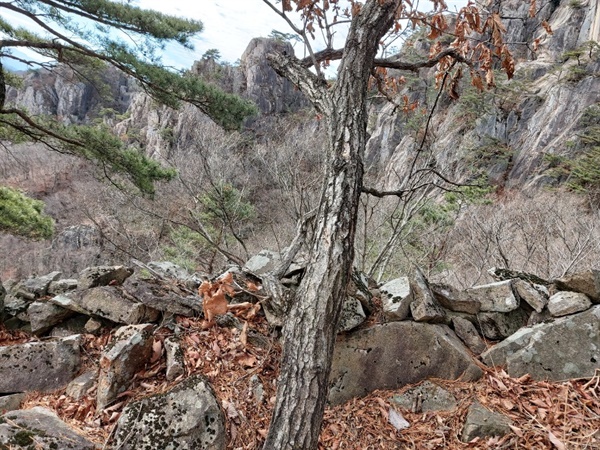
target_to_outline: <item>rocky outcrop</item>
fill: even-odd
[[[505,366],[509,376],[518,377],[527,373],[536,379],[561,380],[576,377],[592,377],[600,365],[600,306],[595,306],[585,312],[557,319],[549,323],[543,323],[521,329],[503,341],[482,354],[483,361],[490,366],[498,365]]]
[[[146,398],[128,405],[123,412],[118,422],[113,443],[109,449],[133,450],[151,448],[190,450],[194,449],[223,450],[226,444],[225,419],[211,387],[203,377],[195,376],[189,378],[168,392]]]
[[[111,108],[117,113],[124,113],[128,105],[132,93],[136,90],[135,85],[130,79],[114,68],[108,67],[93,74],[79,74],[67,66],[63,66],[52,70],[45,70],[29,71],[24,74],[23,88],[18,89],[8,86],[6,100],[10,104],[18,105],[34,115],[51,115],[57,117],[67,124],[78,124],[87,122],[97,115],[100,107]]]
[[[393,389],[429,378],[475,380],[481,376],[482,372],[462,343],[447,326],[425,324],[405,321],[379,325],[339,338],[335,348],[331,373],[329,401],[333,404],[339,404],[353,397],[360,397],[376,389]]]
[[[51,391],[66,386],[76,375],[80,367],[80,349],[81,337],[76,335],[67,338],[43,342],[36,342],[0,347],[0,393],[9,393],[29,391]]]
[[[36,407],[26,410],[12,411],[0,416],[0,447],[14,449],[31,449],[35,448],[52,449],[87,450],[96,450],[97,446],[82,436],[76,433],[64,422],[58,418],[54,412],[42,407]]]

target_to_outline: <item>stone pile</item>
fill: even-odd
[[[492,270],[496,282],[461,291],[447,285],[431,284],[418,268],[413,274],[376,286],[359,272],[354,272],[345,302],[330,377],[330,403],[335,405],[378,389],[394,389],[433,378],[475,380],[482,376],[481,362],[489,366],[502,365],[514,378],[529,373],[533,378],[556,380],[591,377],[600,366],[600,271],[591,270],[550,281],[515,272]],[[206,276],[193,276],[171,263],[150,263],[137,271],[125,266],[101,266],[84,269],[77,279],[63,279],[59,272],[0,285],[1,318],[5,329],[23,329],[39,339],[0,348],[0,407],[11,421],[0,422],[0,444],[18,447],[23,432],[31,421],[45,422],[52,431],[44,434],[50,444],[65,435],[80,448],[94,448],[85,438],[75,436],[54,414],[42,408],[18,411],[24,393],[35,391],[49,392],[64,388],[67,396],[78,399],[94,391],[97,410],[111,407],[129,387],[134,377],[152,359],[154,334],[159,325],[173,323],[176,316],[201,317],[203,300],[196,291]],[[213,391],[203,377],[187,377],[177,334],[165,340],[166,379],[181,381],[170,392],[128,404],[116,427],[114,448],[138,448],[167,436],[181,448],[202,448],[217,449],[225,447],[225,420]],[[264,250],[249,260],[243,268],[230,267],[237,293],[228,298],[229,303],[268,301],[263,290],[254,293],[240,287],[253,283],[259,286],[281,259],[277,253]],[[509,429],[503,418],[495,418],[494,413],[474,404],[462,436],[465,443],[474,437]],[[80,346],[83,335],[100,333],[111,329],[112,341],[104,348],[95,370],[82,373]],[[292,264],[282,280],[282,292],[290,299],[304,272],[303,264]],[[239,326],[234,317],[217,319],[220,326]],[[285,315],[265,315],[276,327],[285,321]],[[374,325],[365,323],[372,313],[384,318]],[[267,336],[252,336],[256,343],[267,340]],[[488,431],[481,422],[499,424]],[[374,297],[381,297],[381,308],[375,308]]]

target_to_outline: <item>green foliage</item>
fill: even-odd
[[[217,62],[221,59],[221,54],[219,50],[214,48],[208,50],[202,55],[202,59],[206,60],[209,59],[213,60]]]
[[[166,259],[192,272],[196,270],[198,258],[207,250],[208,246],[206,241],[200,234],[185,226],[180,226],[172,229],[169,235],[171,243],[161,248]]]
[[[41,238],[49,238],[52,234],[54,230],[54,225],[53,221],[50,217],[43,214],[44,203],[40,201],[35,200],[12,188],[0,186],[0,231],[4,232],[8,232],[26,237],[38,239]]]
[[[287,33],[283,32],[273,29],[269,35],[268,36],[269,38],[274,39],[281,42],[288,42],[293,44],[294,43],[301,42],[301,38],[295,33]]]
[[[201,217],[202,219],[212,223],[235,224],[247,221],[251,219],[255,216],[255,210],[251,203],[244,199],[242,193],[230,184],[221,182],[213,186],[211,191],[203,195],[200,199],[203,209]]]
[[[499,139],[489,136],[484,136],[479,144],[472,148],[468,149],[465,157],[465,161],[471,172],[478,176],[485,175],[489,169],[499,164],[509,164],[513,156],[514,150]]]

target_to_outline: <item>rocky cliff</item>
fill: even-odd
[[[600,100],[600,49],[598,45],[600,22],[600,6],[594,1],[575,2],[564,0],[545,3],[536,19],[512,19],[508,21],[507,39],[519,59],[514,80],[502,80],[502,74],[498,73],[500,81],[497,88],[478,97],[467,83],[463,85],[460,99],[453,103],[443,94],[438,110],[432,116],[429,141],[436,166],[455,180],[466,180],[474,176],[473,168],[487,172],[492,182],[510,188],[538,188],[553,181],[547,177],[549,156],[574,158],[584,150],[579,144],[581,132],[585,125],[581,118],[597,107]],[[375,117],[367,150],[367,160],[376,165],[378,171],[385,171],[385,177],[379,181],[391,188],[398,178],[406,177],[413,152],[419,142],[415,140],[414,125],[420,118],[414,115],[394,114],[395,105],[386,105],[373,112]],[[526,17],[527,1],[501,1],[501,15],[507,17]],[[431,74],[424,71],[401,92],[415,98],[415,89],[431,94],[435,90],[425,82]],[[541,25],[541,20],[547,20],[554,33],[548,34]],[[531,52],[537,39],[540,47],[536,53]],[[426,95],[422,94],[416,98],[427,99]]]

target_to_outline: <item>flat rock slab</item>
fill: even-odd
[[[469,321],[461,317],[452,317],[452,323],[454,330],[457,335],[463,342],[474,354],[478,355],[485,351],[486,347],[485,343],[477,331],[474,325]]]
[[[329,400],[333,405],[342,403],[354,397],[364,396],[376,389],[394,389],[431,378],[475,380],[481,377],[482,371],[475,363],[468,350],[450,329],[446,325],[417,323],[404,321],[380,325],[339,337],[334,350],[332,371],[330,377],[330,389]]]
[[[157,310],[139,302],[135,302],[123,296],[119,288],[111,286],[104,286],[89,289],[82,291],[76,291],[72,292],[67,295],[59,295],[49,300],[55,304],[64,308],[88,315],[107,319],[120,324],[137,324],[156,321],[160,315]]]
[[[156,310],[189,317],[195,317],[203,314],[202,297],[183,292],[179,295],[159,283],[153,282],[149,280],[144,280],[132,277],[124,284],[124,288],[128,294],[135,298],[145,305]]]
[[[454,312],[459,312],[471,314],[477,314],[481,308],[479,301],[470,297],[468,293],[464,291],[460,291],[450,285],[442,284],[432,284],[430,287],[436,299],[442,307]]]
[[[165,394],[155,395],[130,404],[125,408],[117,424],[114,441],[111,448],[115,450],[161,449],[168,450],[221,450],[226,448],[226,440],[225,419],[211,387],[202,376],[192,376]]]
[[[0,347],[0,393],[8,393],[34,391],[49,392],[65,386],[74,378],[80,367],[80,335],[49,341],[29,343]]]
[[[113,339],[100,359],[100,369],[97,392],[97,409],[102,410],[117,398],[119,394],[127,389],[136,372],[142,369],[149,360],[152,354],[152,349],[154,325],[149,324],[124,326],[116,331]]]
[[[551,296],[547,304],[548,310],[553,317],[559,317],[584,311],[590,308],[592,304],[588,296],[582,293],[564,291],[560,291]]]
[[[17,449],[43,449],[96,450],[97,446],[72,430],[50,410],[40,407],[36,407],[26,410],[12,411],[0,416],[0,448]]]
[[[56,305],[50,302],[46,302],[36,301],[29,305],[27,312],[31,325],[31,331],[35,334],[40,335],[47,331],[55,325],[76,314],[75,312]]]
[[[550,323],[541,323],[530,327],[524,328],[482,354],[482,358],[485,364],[492,366],[496,365],[505,366],[509,376],[518,377],[528,373],[536,380],[561,380],[575,378],[592,377],[600,366],[600,306],[595,306],[581,313],[556,319]]]
[[[133,268],[122,266],[95,266],[86,268],[79,274],[78,285],[80,289],[86,289],[99,286],[114,285],[121,285],[127,278],[133,274]]]

